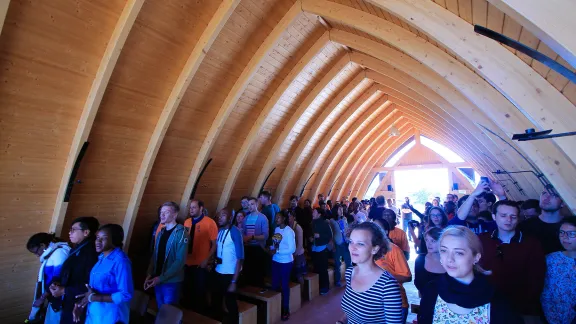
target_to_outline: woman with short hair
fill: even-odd
[[[424,235],[427,252],[426,254],[421,254],[416,258],[415,265],[415,275],[414,284],[420,293],[428,283],[437,279],[441,274],[446,273],[446,271],[440,262],[439,245],[439,240],[442,233],[442,229],[437,227],[431,227]]]
[[[379,323],[394,324],[402,324],[402,302],[398,283],[391,274],[380,268],[375,261],[381,259],[389,249],[389,242],[383,230],[377,225],[371,222],[365,222],[353,226],[350,235],[349,249],[354,266],[347,269],[346,274],[346,289],[341,304],[343,310],[345,314],[337,324],[347,323],[352,324],[368,323],[375,324]]]

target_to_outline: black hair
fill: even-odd
[[[90,232],[89,237],[94,237],[100,225],[99,220],[94,217],[89,216],[85,216],[83,217],[79,217],[75,219],[72,221],[72,225],[76,223],[78,223],[81,229],[84,230],[89,230]]]
[[[263,196],[267,198],[270,199],[272,198],[272,194],[268,191],[261,191],[259,195],[260,196],[258,197]]]
[[[518,214],[520,213],[520,209],[518,205],[515,201],[507,200],[499,200],[499,201],[495,203],[492,207],[491,211],[493,215],[496,215],[497,213],[498,208],[501,206],[507,206],[515,208]]]
[[[535,209],[538,214],[542,213],[541,212],[541,209],[539,205],[539,200],[535,199],[528,199],[521,204],[520,209],[523,210],[531,209]]]
[[[380,195],[375,198],[375,200],[376,204],[381,205],[385,205],[386,201],[385,202],[385,197],[381,195]]]
[[[178,204],[172,201],[168,201],[170,202],[166,202],[161,205],[160,210],[163,207],[171,207],[174,212],[180,212],[180,208]]]
[[[568,224],[572,226],[576,227],[576,216],[568,216],[570,217],[566,217],[560,222],[560,226],[562,226],[564,224]]]
[[[434,240],[439,241],[440,238],[442,233],[442,229],[437,227],[433,227],[429,229],[424,233],[424,237],[429,236],[433,238]]]
[[[249,200],[250,197],[248,196],[242,196],[241,201],[244,200]]]
[[[481,197],[485,199],[487,203],[491,203],[493,205],[496,201],[496,196],[491,192],[483,192],[477,197],[479,198]]]
[[[292,213],[293,212],[288,209],[285,209],[277,213],[277,215],[279,214],[283,217],[283,221],[284,225],[289,225],[289,217]]]
[[[353,197],[352,200],[352,202],[355,202],[359,199],[357,197]]]
[[[258,202],[258,199],[255,197],[250,197],[249,196],[248,201],[254,201]]]
[[[460,208],[465,201],[470,197],[470,195],[466,195],[462,197],[458,200],[458,208]],[[475,202],[475,204],[479,204],[476,201]],[[476,200],[476,198],[471,198],[475,200]]]
[[[290,196],[289,202],[290,201],[291,201],[295,199],[298,201],[299,199],[299,197],[295,195],[294,195]]]
[[[312,203],[310,199],[305,199],[305,203],[306,202],[310,203],[311,206]]]
[[[326,205],[326,202],[324,200],[320,200],[319,202],[319,206]]]
[[[431,207],[428,211],[428,228],[435,227],[432,222],[431,220],[430,213],[433,211],[431,210],[436,210],[440,212],[442,219],[441,223],[441,227],[444,228],[446,227],[448,223],[448,219],[446,214],[444,210],[440,207]]]
[[[26,245],[27,249],[30,250],[37,248],[42,244],[43,244],[47,247],[48,247],[50,243],[62,242],[60,241],[63,241],[56,237],[54,233],[47,233],[41,232],[35,234],[30,237]]]
[[[383,229],[378,225],[372,222],[365,222],[352,225],[350,229],[350,233],[356,230],[364,230],[370,232],[372,237],[371,240],[371,245],[380,247],[378,251],[373,256],[373,260],[378,260],[382,258],[390,249],[390,242],[385,233]],[[382,223],[386,223],[384,220]]]
[[[445,212],[448,212],[451,208],[453,212],[456,212],[456,204],[452,201],[448,201],[444,203]]]
[[[325,214],[326,214],[324,210],[322,208],[318,207],[314,208],[314,210],[316,210],[320,215],[320,217],[325,218]]]
[[[205,206],[203,201],[195,199],[193,199],[189,202],[197,202],[197,203],[199,207],[200,208],[204,208],[204,206]]]
[[[106,231],[110,237],[113,246],[116,247],[123,248],[124,232],[123,227],[117,224],[107,224],[100,227],[99,231]]]

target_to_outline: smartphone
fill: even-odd
[[[490,184],[490,179],[487,177],[483,176],[480,178],[481,182],[483,182],[481,181],[488,183],[486,184]]]

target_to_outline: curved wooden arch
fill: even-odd
[[[122,13],[115,27],[105,51],[84,105],[80,119],[73,139],[60,183],[57,195],[49,230],[57,235],[61,235],[62,228],[67,210],[68,202],[64,202],[64,198],[68,189],[68,183],[72,174],[74,165],[82,147],[89,137],[95,118],[111,76],[127,38],[143,5],[144,0],[128,0],[125,5]]]
[[[328,132],[324,135],[322,140],[314,151],[313,156],[309,159],[303,172],[297,184],[297,188],[301,188],[310,175],[312,170],[316,168],[317,162],[324,153],[329,145],[338,132],[344,132],[354,125],[357,120],[369,121],[370,116],[377,116],[383,108],[384,109],[389,105],[384,105],[388,99],[386,95],[381,96],[379,99],[372,103],[369,102],[369,98],[377,91],[378,85],[373,85],[373,92],[367,96],[360,97],[356,102],[347,109],[346,113],[341,116],[332,126]],[[365,111],[360,107],[366,107]],[[284,190],[285,186],[281,189]]]
[[[283,186],[288,181],[290,173],[292,173],[298,159],[306,147],[304,144],[308,143],[317,131],[319,127],[323,124],[328,116],[338,107],[340,103],[356,89],[363,82],[365,82],[365,76],[363,71],[359,71],[353,80],[348,83],[345,88],[341,91],[333,98],[330,101],[327,108],[323,110],[321,114],[315,118],[312,124],[308,128],[303,138],[299,142],[299,143],[291,157],[282,176],[275,195],[278,200],[283,194]],[[291,117],[291,121],[294,120],[294,123],[289,123],[292,127],[301,116],[296,116],[295,114]],[[278,138],[276,143],[284,142],[286,139]],[[291,132],[285,128],[286,134]],[[271,158],[270,153],[268,158]],[[306,105],[307,108],[310,105]]]
[[[306,97],[300,104],[288,122],[284,127],[281,134],[276,140],[263,166],[255,184],[252,194],[254,196],[259,195],[260,185],[263,182],[266,176],[270,171],[274,162],[284,143],[294,127],[304,113],[321,93],[324,89],[340,72],[343,69],[350,64],[349,57],[347,54],[343,54],[339,60],[312,90],[308,93]]]
[[[576,40],[571,33],[566,33],[567,30],[576,30],[576,22],[572,14],[576,11],[576,2],[568,0],[551,0],[547,1],[531,0],[487,0],[487,1],[518,22],[545,43],[574,67],[576,68]]]
[[[338,172],[331,172],[333,165],[338,165],[338,163],[343,156],[347,157],[345,161],[337,167],[339,169],[348,164],[352,161],[353,157],[360,148],[365,149],[364,145],[369,141],[371,135],[386,132],[391,126],[403,118],[402,114],[398,113],[395,106],[393,104],[377,116],[369,123],[354,130],[350,136],[344,135],[342,139],[336,144],[338,159],[332,159],[330,164],[325,167],[320,167],[324,172],[315,177],[309,198],[314,202],[318,194],[323,191],[328,184],[335,183],[334,187],[338,188]],[[351,146],[352,142],[356,143]],[[331,175],[329,178],[327,175]]]
[[[301,12],[301,6],[299,2],[295,2],[288,11],[278,23],[257,50],[243,70],[241,75],[234,84],[220,108],[204,140],[193,165],[191,173],[182,196],[180,205],[182,214],[187,208],[191,192],[202,168],[208,159],[216,140],[222,129],[225,122],[260,65],[263,59],[278,41],[280,37],[294,20]]]
[[[526,129],[534,127],[520,111],[484,80],[465,66],[451,58],[448,54],[408,32],[384,20],[352,8],[325,1],[305,0],[301,3],[305,11],[322,16],[346,25],[351,25],[400,49],[428,66],[437,73],[443,76],[491,118],[502,129],[506,129],[510,133],[521,133]],[[572,160],[568,158],[553,145],[535,141],[518,144],[555,187],[558,191],[563,193],[563,199],[571,209],[576,210],[575,169]],[[330,38],[335,39],[332,33]]]
[[[213,16],[194,47],[168,97],[161,114],[157,122],[144,156],[137,175],[126,211],[123,227],[126,234],[125,245],[125,249],[128,249],[133,228],[138,212],[141,200],[157,155],[166,133],[184,95],[205,57],[218,35],[240,2],[240,0],[223,0]]]
[[[553,129],[557,132],[569,132],[576,123],[576,118],[572,113],[576,107],[553,86],[518,57],[495,41],[476,34],[470,24],[447,10],[429,1],[383,0],[367,0],[372,3],[404,20],[408,24],[418,29],[437,42],[443,45],[463,60],[497,89],[541,129]],[[572,160],[576,162],[576,142],[570,139],[563,138],[553,140]],[[420,52],[420,56],[423,60],[425,52]],[[551,107],[550,102],[556,103]]]
[[[293,68],[272,95],[259,115],[255,123],[251,128],[238,153],[235,159],[231,170],[226,180],[223,191],[221,195],[217,210],[224,208],[228,202],[230,195],[239,173],[242,169],[244,162],[266,119],[268,119],[274,108],[284,93],[303,70],[309,63],[322,49],[329,41],[329,35],[327,30],[314,44],[299,61]]]

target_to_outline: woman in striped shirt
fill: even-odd
[[[345,314],[337,324],[343,323],[356,324],[385,324],[397,324],[402,323],[402,303],[399,285],[392,275],[376,265],[375,261],[381,258],[389,249],[389,243],[382,229],[376,224],[368,222],[355,225],[351,230],[349,248],[352,261],[356,266],[348,268],[346,272],[346,288],[341,305]]]

